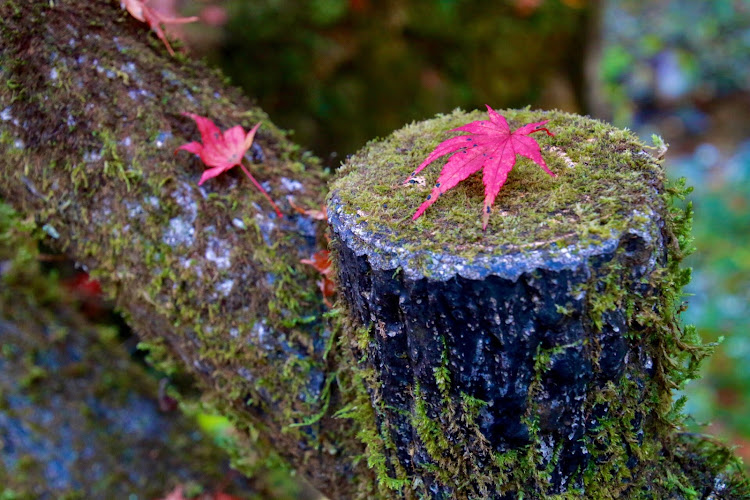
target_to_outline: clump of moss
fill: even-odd
[[[372,141],[346,163],[331,188],[360,219],[377,225],[379,231],[406,247],[441,249],[454,254],[478,252],[507,252],[515,248],[537,248],[609,238],[621,232],[633,219],[635,210],[644,210],[644,200],[650,199],[653,186],[663,183],[664,173],[632,133],[586,117],[555,111],[501,110],[513,129],[530,122],[548,120],[547,126],[556,136],[537,138],[546,162],[557,177],[551,178],[529,160],[520,157],[496,199],[487,231],[482,231],[481,213],[484,190],[480,175],[476,174],[447,192],[415,222],[411,217],[430,192],[447,157],[436,161],[417,176],[419,182],[403,183],[440,141],[459,134],[449,131],[470,121],[487,119],[486,113],[476,111],[469,113],[458,110],[450,114],[406,126],[384,139]]]

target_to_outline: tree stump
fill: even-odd
[[[361,337],[352,341],[362,369],[370,373],[369,395],[375,410],[383,461],[379,479],[395,489],[433,498],[491,498],[541,497],[565,493],[597,498],[674,488],[656,478],[673,424],[671,390],[689,377],[706,350],[694,343],[691,330],[683,331],[677,325],[675,305],[684,276],[677,268],[689,216],[671,209],[662,166],[631,134],[585,117],[558,112],[505,111],[512,128],[545,119],[555,136],[537,138],[548,166],[559,176],[553,179],[528,160],[520,158],[496,200],[487,232],[480,230],[483,186],[476,175],[446,193],[415,222],[410,217],[431,190],[443,162],[430,166],[408,184],[403,183],[437,144],[455,134],[449,130],[487,115],[458,112],[402,128],[384,140],[372,142],[347,162],[332,189],[328,207],[340,285],[353,321],[367,327]]]

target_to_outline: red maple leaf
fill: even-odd
[[[427,208],[435,202],[439,196],[484,167],[483,182],[485,186],[485,196],[483,212],[483,231],[487,226],[492,204],[516,162],[516,155],[522,155],[532,160],[553,177],[557,175],[550,171],[541,155],[540,146],[529,134],[540,131],[544,131],[551,136],[555,135],[545,128],[541,128],[548,120],[527,124],[511,132],[506,119],[487,105],[490,120],[481,120],[472,122],[452,130],[466,132],[473,134],[454,137],[439,144],[435,149],[411,175],[407,182],[428,165],[438,158],[450,153],[454,153],[444,166],[432,192],[414,214],[413,221],[421,216]]]
[[[62,281],[62,285],[69,291],[71,296],[80,303],[80,310],[88,319],[95,320],[102,317],[106,310],[101,286],[98,280],[90,278],[89,274],[83,271],[77,271],[73,276]]]
[[[330,253],[328,250],[320,250],[311,256],[311,259],[300,259],[301,263],[310,265],[316,269],[324,278],[318,282],[319,287],[323,295],[324,302],[328,307],[332,307],[332,303],[327,299],[335,294],[335,283],[330,277],[333,270],[331,266]]]
[[[239,166],[252,182],[261,192],[271,204],[279,217],[283,217],[278,207],[263,188],[242,163],[243,157],[252,144],[256,132],[262,123],[256,124],[246,135],[241,125],[233,127],[222,133],[218,127],[209,119],[192,113],[181,113],[185,116],[192,118],[197,124],[203,143],[191,142],[178,147],[175,151],[184,150],[199,155],[206,166],[211,167],[204,172],[198,184],[200,185],[207,180],[217,176],[235,166]]]
[[[133,17],[139,21],[147,23],[150,28],[165,45],[169,53],[174,56],[174,52],[169,43],[161,27],[163,24],[182,24],[197,21],[199,18],[195,16],[174,18],[168,17],[152,8],[146,5],[149,0],[121,0],[121,8],[125,8]]]

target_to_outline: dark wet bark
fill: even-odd
[[[402,267],[383,268],[380,258],[375,265],[369,257],[372,253],[385,254],[401,246],[360,228],[352,232],[354,219],[347,216],[334,195],[331,220],[343,293],[359,323],[372,326],[372,341],[366,353],[369,365],[378,375],[379,387],[372,399],[382,402],[381,425],[388,429],[395,446],[392,459],[401,465],[409,477],[421,479],[433,498],[454,497],[456,484],[479,495],[493,465],[493,453],[520,451],[540,446],[545,450],[536,466],[549,473],[547,494],[563,493],[583,485],[583,474],[592,459],[586,438],[596,433],[601,417],[617,414],[621,400],[594,402],[600,390],[610,384],[618,384],[625,373],[639,388],[626,397],[645,400],[647,380],[654,378],[654,364],[642,343],[627,339],[637,335],[628,324],[624,311],[612,310],[602,315],[600,324],[591,320],[589,295],[605,293],[604,289],[588,288],[590,283],[609,283],[618,287],[634,286],[666,263],[665,238],[627,234],[575,256],[564,264],[560,263],[567,248],[540,256],[533,252],[511,253],[496,261],[474,265],[471,260],[451,263],[451,269],[462,269],[453,275],[409,276]],[[420,429],[424,416],[436,423],[449,442],[458,443],[462,453],[472,456],[474,471],[462,471],[467,476],[446,483],[432,468],[441,461]],[[635,416],[630,431],[642,436],[652,414],[647,410]],[[476,422],[477,436],[467,436],[467,428],[454,422]],[[466,404],[467,396],[482,402],[473,415]],[[648,283],[635,286],[630,293],[648,295]],[[403,262],[415,260],[402,252],[398,257]],[[633,455],[630,466],[638,464]]]

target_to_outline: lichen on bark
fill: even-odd
[[[360,487],[367,491],[373,481],[364,463],[339,458],[360,456],[364,447],[354,438],[357,429],[341,432],[341,421],[331,417],[339,392],[331,384],[337,367],[325,355],[333,330],[318,292],[315,273],[299,262],[323,244],[321,227],[290,209],[285,199],[291,195],[299,206],[320,207],[327,177],[317,160],[289,141],[251,101],[225,85],[221,76],[184,56],[169,59],[157,40],[114,1],[61,0],[53,2],[9,2],[0,5],[0,113],[0,168],[5,176],[0,195],[47,229],[50,244],[63,250],[97,276],[146,346],[152,341],[167,365],[198,377],[209,400],[258,441],[258,449],[277,448],[283,459],[317,487],[333,497],[349,497]],[[246,162],[287,215],[277,219],[259,193],[236,173],[228,173],[198,188],[197,182],[204,168],[198,160],[172,153],[177,146],[198,138],[194,124],[179,114],[185,110],[210,117],[222,128],[263,122]]]

